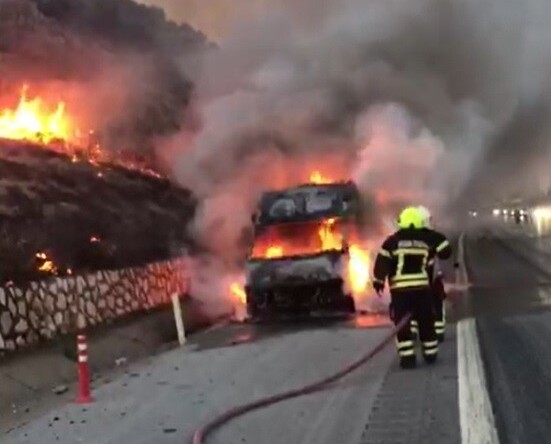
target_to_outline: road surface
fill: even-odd
[[[389,330],[385,318],[365,316],[350,320],[272,325],[231,324],[194,335],[186,347],[167,352],[150,361],[130,366],[124,375],[94,389],[96,402],[85,407],[68,404],[26,424],[18,424],[4,435],[10,443],[179,443],[188,443],[194,428],[230,407],[309,383],[337,371],[380,341]],[[463,242],[471,291],[452,314],[452,319],[477,319],[473,343],[480,343],[482,390],[475,390],[474,396],[480,398],[480,392],[488,393],[489,410],[501,443],[549,443],[548,407],[551,403],[551,351],[547,344],[551,333],[551,272],[551,242],[528,231],[493,227],[468,233]],[[387,444],[436,442],[479,444],[465,436],[477,436],[480,418],[468,412],[474,405],[461,403],[457,382],[463,378],[463,388],[472,392],[478,382],[464,377],[475,374],[473,356],[457,355],[456,329],[452,324],[442,348],[438,365],[405,372],[399,369],[394,346],[389,346],[368,364],[330,389],[278,404],[236,419],[218,430],[208,442],[214,443]]]
[[[333,373],[371,348],[387,334],[388,324],[384,318],[365,317],[355,320],[311,323],[283,326],[228,325],[196,335],[186,347],[162,354],[152,363],[131,367],[127,374],[94,390],[96,402],[85,407],[69,404],[25,425],[16,427],[6,435],[10,443],[156,443],[187,443],[195,427],[225,409],[247,401],[299,386]],[[371,444],[383,442],[401,442],[424,443],[435,434],[452,443],[458,442],[456,371],[454,338],[452,330],[438,366],[428,368],[423,366],[406,374],[399,369],[393,345],[388,347],[370,363],[330,389],[254,412],[232,422],[218,431],[209,443],[313,443]]]
[[[547,236],[536,237],[527,227],[487,230],[467,237],[465,249],[470,277],[474,285],[471,292],[471,307],[478,320],[478,332],[489,391],[500,441],[502,444],[551,442],[550,433],[549,408],[551,401],[551,350],[549,343],[551,332],[551,244]]]

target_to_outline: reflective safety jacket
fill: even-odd
[[[449,241],[443,234],[431,229],[402,229],[389,236],[384,242],[377,256],[374,267],[374,280],[383,284],[388,278],[390,290],[395,291],[429,287],[432,279],[432,268],[435,258],[448,259],[451,255],[451,247]]]

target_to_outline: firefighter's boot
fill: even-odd
[[[424,341],[422,345],[423,345],[423,356],[426,364],[433,364],[437,361],[438,347],[438,342],[439,341],[436,340],[432,341]]]
[[[410,322],[410,329],[412,336],[416,339],[418,338],[419,332],[419,328],[417,320],[413,319]]]
[[[438,301],[436,308],[436,318],[434,324],[434,328],[438,342],[443,342],[445,338],[446,321],[446,317],[445,308],[443,301]]]
[[[400,367],[403,369],[412,369],[416,367],[417,363],[416,356],[414,355],[410,355],[412,356],[401,356],[400,359]]]
[[[397,342],[397,346],[400,359],[400,364],[401,368],[405,369],[414,368],[416,365],[416,357],[414,347],[414,341],[410,339],[407,339],[402,341],[398,340]]]

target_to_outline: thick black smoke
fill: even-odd
[[[167,20],[162,9],[142,5],[130,0],[0,0],[0,44],[2,93],[8,93],[25,81],[33,86],[45,84],[58,95],[68,96],[68,101],[90,127],[101,132],[108,146],[146,151],[155,136],[171,133],[190,123],[182,120],[183,112],[191,102],[192,86],[182,62],[183,58],[206,48],[208,44],[204,35],[185,25],[178,25]]]

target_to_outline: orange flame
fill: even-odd
[[[327,177],[322,175],[320,171],[315,171],[310,174],[309,181],[314,184],[328,184],[333,183],[333,180],[332,180]]]
[[[334,227],[336,219],[332,218],[322,222],[321,226],[318,231],[318,234],[320,238],[322,251],[334,250],[338,250],[342,249],[343,245],[343,238],[341,234],[334,230],[333,226]]]
[[[73,129],[72,123],[66,114],[66,106],[64,102],[58,102],[53,110],[48,110],[41,98],[37,97],[28,100],[28,85],[22,87],[18,105],[14,110],[10,109],[0,110],[0,137],[8,139],[21,140],[25,140],[42,143],[49,143],[54,140],[59,140],[68,141],[72,136]]]
[[[13,108],[0,109],[0,138],[14,140],[19,140],[36,143],[45,146],[49,149],[69,156],[73,163],[85,161],[99,168],[107,164],[112,164],[132,170],[137,170],[144,174],[156,177],[162,177],[159,173],[147,167],[146,163],[130,152],[120,153],[104,149],[99,143],[99,139],[94,131],[82,132],[75,124],[74,118],[67,111],[66,102],[47,103],[44,97],[37,96],[30,98],[28,94],[29,89],[28,85],[23,85],[20,93],[18,105]],[[95,174],[100,178],[104,176],[103,172],[99,171]]]
[[[344,249],[344,241],[343,236],[340,232],[340,224],[334,217],[320,222],[311,222],[288,224],[284,226],[275,226],[267,227],[266,231],[255,240],[252,253],[252,258],[262,258],[271,259],[275,258],[313,254],[325,251],[340,250]]]
[[[230,290],[233,296],[237,299],[239,303],[244,304],[242,305],[246,304],[246,294],[242,286],[237,282],[233,282],[230,286]]]
[[[35,256],[41,261],[41,265],[38,266],[38,270],[41,271],[52,274],[57,274],[58,270],[53,261],[43,252],[37,252]]]
[[[283,255],[283,248],[280,246],[269,246],[267,249],[265,254],[266,258],[273,258],[282,257]]]
[[[264,235],[257,239],[253,247],[252,258],[263,259],[272,259],[312,254],[327,251],[344,251],[347,243],[341,231],[341,222],[334,217],[321,222],[302,224],[288,224],[284,227],[276,226],[268,228]],[[351,237],[348,247],[348,259],[346,263],[345,279],[348,290],[357,301],[366,297],[369,289],[370,273],[370,253],[361,243],[355,230],[349,229]],[[246,298],[243,286],[237,282],[233,282],[230,287],[231,293],[238,302],[245,304]]]
[[[353,295],[357,297],[364,295],[368,288],[368,284],[370,277],[369,271],[370,265],[370,259],[369,252],[361,248],[359,245],[354,244],[349,247],[349,252],[348,275]]]

